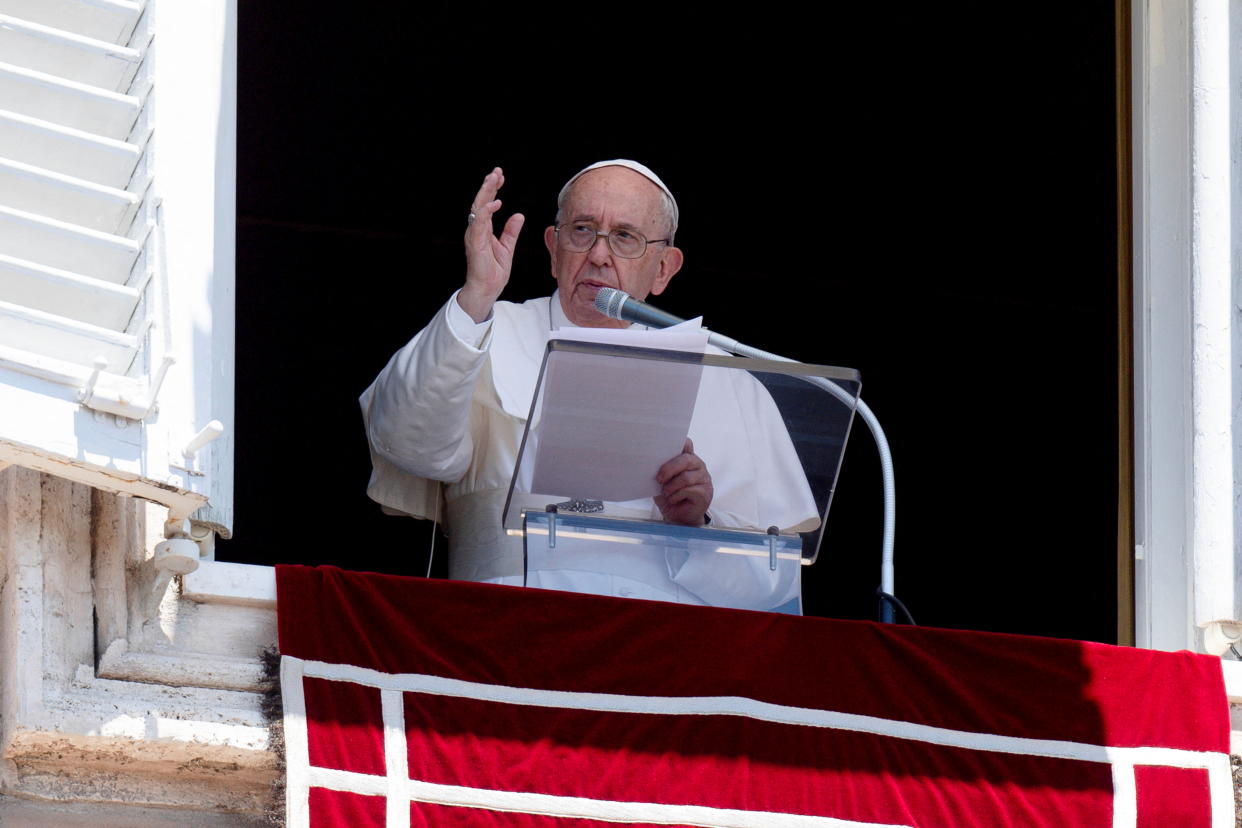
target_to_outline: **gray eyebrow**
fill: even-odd
[[[613,226],[612,229],[623,229],[630,230],[641,233],[643,232],[639,226],[635,224],[627,222],[622,222]],[[571,220],[574,222],[590,222],[598,224],[598,218],[593,215],[586,215],[578,214]]]

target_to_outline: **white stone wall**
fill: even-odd
[[[261,649],[275,645],[275,614],[270,569],[206,562],[191,598],[183,596],[176,580],[162,595],[152,592],[156,579],[147,524],[162,528],[163,515],[147,516],[148,504],[12,465],[0,471],[0,824],[16,824],[14,814],[48,813],[49,824],[76,824],[65,803],[109,803],[109,813],[140,809],[112,824],[95,820],[93,824],[156,825],[167,808],[174,824],[204,824],[205,813],[232,815],[236,825],[268,812],[278,769],[261,712]],[[233,583],[221,596],[213,591],[215,582]]]
[[[1237,136],[1242,135],[1242,62],[1236,59],[1242,39],[1242,3],[1225,0],[1132,0],[1131,9],[1133,208],[1135,471],[1135,581],[1136,639],[1139,646],[1228,654],[1230,644],[1242,644],[1242,567],[1239,563],[1242,516],[1242,284],[1242,153]]]

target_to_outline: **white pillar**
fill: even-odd
[[[1233,291],[1231,214],[1232,162],[1230,80],[1230,3],[1226,0],[1194,0],[1191,25],[1192,82],[1192,153],[1191,157],[1192,397],[1193,447],[1192,511],[1194,623],[1205,630],[1209,650],[1220,651],[1228,647],[1215,633],[1242,639],[1242,629],[1233,624],[1205,629],[1240,617],[1235,584],[1235,524],[1234,420],[1238,410],[1234,380],[1233,322],[1237,315]]]

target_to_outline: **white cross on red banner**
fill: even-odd
[[[1187,653],[1165,653],[1069,641],[804,618],[496,586],[350,573],[330,568],[280,567],[277,572],[287,753],[289,825],[487,826],[592,828],[622,824],[761,828],[889,826],[1167,826],[1223,828],[1233,825],[1227,704],[1218,660]]]

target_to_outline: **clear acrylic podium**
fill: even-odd
[[[859,374],[852,369],[555,339],[548,343],[503,513],[504,528],[523,537],[526,585],[697,604],[801,613],[800,570],[818,559],[826,520],[860,390]],[[654,477],[662,463],[680,453],[687,432],[712,477],[715,491],[704,526],[665,523],[653,498],[660,488]]]

